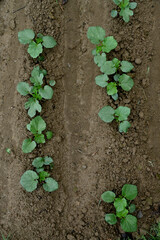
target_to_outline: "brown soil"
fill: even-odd
[[[133,234],[134,238],[154,223],[159,216],[160,196],[160,166],[159,162],[160,152],[159,144],[160,140],[160,113],[159,109],[160,103],[160,87],[159,74],[160,50],[159,46],[160,32],[159,22],[160,18],[160,3],[155,0],[137,0],[138,6],[134,16],[128,24],[119,19],[110,18],[110,12],[113,7],[112,1],[82,0],[69,0],[66,5],[61,6],[52,0],[0,0],[0,45],[1,49],[0,60],[1,85],[0,120],[1,133],[0,138],[0,145],[1,149],[0,156],[1,165],[0,172],[1,185],[0,192],[0,231],[6,235],[11,232],[14,240],[75,240],[116,240],[120,235],[118,226],[109,226],[104,220],[104,214],[111,209],[108,204],[99,204],[101,194],[106,190],[113,190],[119,193],[123,184],[130,183],[138,185],[139,194],[136,200],[137,208],[143,213],[143,217],[139,220],[139,231]],[[28,80],[31,71],[35,63],[28,55],[25,47],[18,42],[17,32],[26,28],[32,28],[37,32],[54,36],[58,43],[57,47],[50,51],[46,51],[46,60],[41,64],[48,72],[49,79],[55,79],[57,83],[54,89],[54,99],[44,103],[42,115],[47,123],[48,128],[54,132],[54,138],[30,154],[26,155],[21,152],[21,144],[28,134],[24,127],[30,121],[24,108],[25,98],[20,96],[16,90],[16,85],[21,81]],[[133,74],[135,85],[132,91],[128,93],[121,93],[119,100],[115,102],[107,96],[105,90],[98,87],[94,81],[95,76],[99,74],[98,67],[94,64],[91,52],[94,46],[88,41],[86,35],[88,27],[97,25],[101,26],[106,29],[107,35],[113,35],[119,43],[116,50],[110,57],[115,56],[120,59],[131,61],[136,66]],[[59,190],[52,193],[45,193],[41,187],[32,193],[28,193],[23,190],[19,183],[20,178],[24,171],[31,168],[31,163],[34,157],[48,155],[53,156],[55,165],[53,173],[53,177],[59,182]],[[100,108],[108,104],[114,107],[121,105],[128,106],[133,110],[130,119],[132,127],[127,134],[120,134],[117,130],[117,124],[106,124],[101,121],[97,114]],[[12,150],[10,155],[5,152],[8,147]],[[141,64],[136,64],[137,59],[141,60]]]

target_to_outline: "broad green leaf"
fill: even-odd
[[[43,76],[44,78],[43,74],[40,74],[38,77],[38,75],[34,77],[31,77],[30,80],[34,85],[35,86],[41,86],[43,83]]]
[[[122,194],[127,200],[131,200],[135,199],[138,193],[137,186],[135,185],[129,184],[125,184],[122,189]]]
[[[127,73],[131,71],[134,67],[130,62],[126,61],[122,61],[121,63],[121,67],[120,68],[122,71],[123,72]]]
[[[118,0],[113,0],[113,2],[117,5],[121,4],[120,3],[120,1]]]
[[[40,144],[41,143],[45,143],[45,138],[44,134],[39,134],[37,135],[36,135],[34,139],[36,143]]]
[[[120,123],[119,128],[119,132],[122,133],[122,132],[127,133],[128,132],[128,128],[132,127],[131,126],[131,125],[128,121],[124,121]]]
[[[39,105],[39,101],[35,99],[32,97],[33,98],[29,98],[27,102],[25,104],[25,109],[30,109],[28,110],[28,114],[31,118],[34,117],[36,115],[36,111],[41,112],[42,108],[40,104]]]
[[[56,46],[57,44],[55,40],[52,36],[44,36],[43,39],[43,43],[42,43],[45,48],[52,48]]]
[[[100,54],[102,55],[98,55],[94,57],[94,61],[98,66],[99,67],[103,66],[103,65],[106,61],[106,54],[104,53]]]
[[[50,86],[53,86],[51,87],[55,86],[56,82],[54,80],[50,80],[49,82]]]
[[[97,55],[97,48],[94,48],[92,51],[92,55],[95,56]]]
[[[103,42],[102,45],[103,43],[102,50],[103,52],[107,52],[108,53],[112,50],[116,48],[118,44],[116,40],[115,40],[113,36],[108,36],[110,37],[106,37]]]
[[[125,208],[124,210],[120,212],[116,212],[116,216],[120,218],[125,217],[127,216],[128,212],[127,208],[126,210]]]
[[[95,44],[99,44],[101,40],[102,41],[103,41],[105,37],[106,34],[104,29],[102,27],[96,26],[97,27],[92,26],[94,27],[89,27],[88,30],[87,35],[88,39],[92,42],[91,43]]]
[[[24,82],[19,82],[17,86],[17,91],[23,96],[24,96],[28,95],[31,91],[31,87],[28,83]]]
[[[105,74],[101,75],[100,75],[95,78],[95,81],[98,86],[102,87],[106,87],[108,84],[108,82],[107,82],[109,79],[107,75]]]
[[[117,71],[119,69],[121,61],[120,61],[116,58],[115,57],[112,61]]]
[[[38,116],[36,117],[30,122],[29,127],[27,124],[27,129],[33,133],[34,134],[41,134],[42,132],[43,131],[44,131],[46,127],[46,123],[45,122],[42,118],[41,116]]]
[[[42,44],[40,43],[38,44],[33,41],[29,44],[28,50],[27,50],[31,57],[33,58],[37,58],[43,51]]]
[[[118,13],[117,10],[113,10],[111,11],[111,15],[114,19],[116,17]]]
[[[23,142],[22,146],[22,150],[24,153],[28,153],[32,152],[35,148],[36,146],[36,142],[31,140],[32,139],[25,139]]]
[[[134,9],[137,7],[137,3],[136,2],[133,2],[129,3],[129,8],[133,10]]]
[[[52,178],[46,178],[45,180],[46,184],[45,182],[43,185],[44,190],[48,192],[52,192],[58,189],[58,183]]]
[[[38,38],[43,38],[43,34],[39,33],[37,35]]]
[[[128,117],[130,113],[130,108],[121,106],[119,107],[115,110],[115,114],[118,118],[118,121],[122,121],[127,120]]]
[[[129,207],[129,212],[131,213],[135,212],[136,208],[135,204],[131,204]]]
[[[51,165],[49,164],[53,163],[53,159],[51,157],[47,157],[47,155],[44,159],[44,165]]]
[[[43,167],[39,168],[36,168],[36,172],[39,173],[45,170],[44,169]]]
[[[120,74],[115,74],[114,77],[113,77],[116,82],[119,80]]]
[[[116,73],[117,68],[116,70],[114,63],[111,61],[106,61],[102,66],[100,69],[100,71],[108,75],[112,75],[112,74]]]
[[[105,217],[105,221],[111,225],[113,225],[117,223],[117,219],[115,214],[106,214]]]
[[[41,98],[48,99],[52,99],[53,95],[53,90],[50,86],[46,85],[45,85],[43,89],[42,87],[39,91],[39,94],[43,97]]]
[[[108,84],[107,87],[107,94],[109,95],[113,95],[117,93],[118,92],[117,88],[117,84],[114,82],[112,82]]]
[[[40,157],[38,157],[34,159],[32,163],[32,165],[36,168],[41,168],[44,164],[44,158]]]
[[[29,170],[25,172],[22,176],[20,182],[23,188],[28,192],[30,192],[34,191],[37,187],[39,177],[38,177],[37,173],[31,170]]]
[[[127,202],[125,198],[119,199],[121,198],[116,198],[114,202],[114,207],[115,207],[117,212],[122,212],[125,208],[127,206]]]
[[[107,122],[105,123],[109,123],[113,121],[114,119],[115,110],[111,107],[110,106],[106,106],[104,107],[100,110],[98,114],[102,121]]]
[[[119,86],[121,86],[123,90],[128,91],[130,91],[134,85],[134,83],[133,79],[129,76],[125,74],[122,74],[119,78]]]
[[[53,136],[53,132],[51,131],[47,131],[46,134],[47,139],[50,140]]]
[[[45,181],[46,178],[50,176],[50,174],[48,172],[44,171],[43,171],[39,173],[39,180],[40,182]]]
[[[31,42],[32,40],[33,38],[34,40],[35,35],[32,29],[25,29],[25,30],[18,32],[18,36],[19,42],[23,44],[27,44]]]
[[[108,191],[104,192],[101,196],[101,197],[104,202],[111,203],[114,201],[115,197],[116,196],[114,192],[110,191]]]
[[[122,219],[120,224],[122,229],[124,230],[122,231],[129,232],[136,232],[137,230],[137,219],[136,217],[131,215],[127,215],[126,218]]]
[[[116,94],[118,93],[114,94],[111,96],[115,101],[118,100],[118,94]]]
[[[129,22],[130,18],[130,16],[133,16],[133,11],[129,9],[129,7],[126,8],[124,9],[125,8],[121,9],[121,10],[119,14],[119,15],[123,17],[123,19],[125,22]]]

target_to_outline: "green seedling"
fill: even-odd
[[[125,22],[129,22],[130,20],[130,16],[133,16],[134,14],[132,10],[136,8],[137,7],[137,3],[135,2],[130,2],[130,0],[113,0],[113,2],[117,5],[117,9],[112,10],[111,12],[111,16],[114,18],[118,16],[118,14],[122,17]]]
[[[23,96],[25,96],[29,95],[30,98],[28,100],[25,104],[25,109],[28,110],[28,114],[31,118],[35,116],[36,115],[36,111],[40,113],[42,109],[40,102],[40,101],[45,100],[52,99],[53,95],[53,89],[49,86],[54,86],[56,81],[50,80],[49,85],[44,85],[43,80],[44,76],[46,76],[47,72],[46,70],[38,68],[40,67],[38,65],[36,68],[35,66],[31,73],[30,81],[33,85],[34,86],[30,86],[27,82],[22,82],[18,83],[17,87],[17,91]]]
[[[33,30],[31,29],[25,29],[25,30],[18,32],[18,38],[20,43],[25,44],[29,44],[28,51],[28,52],[32,58],[37,58],[43,51],[43,47],[48,48],[52,48],[56,46],[57,44],[54,38],[50,36],[44,36],[40,33],[37,34],[37,37],[35,37],[35,34]]]
[[[1,234],[2,236],[2,240],[11,240],[11,238],[9,234],[6,238],[3,234]]]
[[[28,153],[32,152],[35,148],[37,144],[44,143],[45,143],[45,135],[41,133],[46,129],[46,124],[44,120],[43,120],[41,116],[38,116],[31,120],[30,124],[27,125],[27,129],[34,135],[34,140],[33,140],[30,138],[24,140],[22,146],[22,150],[24,153]],[[47,137],[48,139],[51,139],[51,131],[50,133],[50,138]]]
[[[50,157],[38,157],[33,160],[32,164],[36,169],[35,171],[31,170],[27,170],[22,176],[20,182],[23,188],[28,192],[33,192],[37,187],[38,183],[43,184],[43,189],[48,192],[52,192],[58,189],[58,184],[54,179],[50,177],[50,175],[46,170],[45,172],[45,167],[48,166],[49,166],[51,170],[53,167],[53,159]]]
[[[100,110],[98,114],[102,121],[107,122],[105,123],[109,123],[111,122],[115,119],[119,124],[119,132],[122,133],[127,133],[129,127],[131,127],[131,124],[127,121],[128,117],[130,114],[130,108],[121,106],[119,107],[115,110],[111,107],[109,106],[105,106]]]
[[[96,77],[95,80],[96,84],[99,86],[103,87],[107,87],[107,94],[112,96],[113,99],[116,100],[118,99],[118,87],[120,87],[124,90],[126,91],[130,91],[134,85],[134,82],[132,78],[125,73],[129,73],[134,67],[130,62],[126,61],[120,61],[116,58],[115,58],[111,61],[107,61],[106,59],[106,55],[107,54],[103,53],[95,56],[94,59],[95,63],[100,67],[100,70],[103,74]],[[113,75],[113,79],[109,79],[108,75]]]
[[[160,222],[157,224],[153,225],[153,227],[151,227],[150,232],[146,232],[148,233],[144,236],[145,235],[141,236],[141,240],[160,240]]]
[[[11,149],[10,148],[6,148],[6,151],[9,155],[11,153]]]
[[[125,232],[136,232],[137,230],[137,219],[134,215],[129,214],[134,212],[136,208],[134,204],[131,204],[131,201],[135,199],[137,195],[137,187],[134,185],[129,184],[125,184],[122,189],[122,195],[116,197],[115,193],[111,191],[107,191],[102,194],[101,197],[104,202],[109,203],[113,203],[114,206],[116,211],[116,214],[110,213],[112,214],[106,214],[105,217],[106,222],[110,224],[111,225],[113,225],[117,223],[117,218],[119,218],[121,227]]]
[[[101,27],[98,26],[94,27],[89,27],[88,29],[87,36],[88,38],[91,42],[92,43],[96,45],[96,47],[92,52],[93,55],[97,55],[97,54],[102,52],[104,53],[108,53],[112,50],[116,48],[118,44],[117,43],[113,36],[110,36],[106,37],[106,33],[104,29]]]

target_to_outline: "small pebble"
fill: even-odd
[[[141,219],[143,216],[142,212],[140,210],[137,215],[137,218]]]
[[[136,58],[135,63],[138,65],[140,65],[142,62],[140,58]]]

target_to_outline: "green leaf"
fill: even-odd
[[[41,168],[44,164],[44,158],[40,157],[38,157],[34,159],[32,163],[32,165],[36,168]]]
[[[11,149],[10,148],[6,148],[6,151],[9,155],[11,153]]]
[[[39,33],[37,35],[38,38],[43,38],[43,34]]]
[[[92,55],[95,56],[97,55],[97,48],[94,48],[92,51]]]
[[[117,93],[118,92],[117,88],[117,84],[113,82],[112,82],[108,84],[107,87],[107,94],[109,95],[113,95]]]
[[[52,178],[49,178],[45,179],[46,184],[45,182],[43,185],[44,190],[48,192],[52,192],[58,189],[58,183]]]
[[[39,173],[45,170],[44,169],[43,167],[39,168],[36,168],[36,172]]]
[[[100,69],[100,71],[108,75],[112,75],[112,74],[116,73],[117,68],[116,70],[114,63],[111,61],[106,61],[102,66]]]
[[[120,0],[121,4],[120,5],[121,8],[125,8],[129,5],[129,1],[131,0]]]
[[[30,80],[35,86],[39,86],[43,84],[43,78],[45,74],[46,76],[46,70],[42,69],[44,70],[42,70],[41,71],[39,67],[34,67],[34,68],[31,73],[32,78],[31,76]]]
[[[129,9],[129,7],[125,8],[126,9],[122,8],[119,14],[119,15],[123,17],[123,19],[125,22],[129,22],[130,18],[130,16],[133,16],[133,11]]]
[[[127,208],[126,210],[125,208],[124,210],[120,212],[116,212],[116,216],[120,218],[122,218],[123,216],[123,218],[127,216],[128,212]]]
[[[56,82],[54,80],[50,80],[49,82],[50,86],[53,86],[51,87],[55,86]]]
[[[57,44],[55,40],[52,36],[44,36],[43,39],[43,43],[42,43],[45,48],[52,48],[56,46]]]
[[[31,42],[32,40],[33,38],[34,40],[35,35],[32,29],[25,29],[25,30],[18,32],[18,36],[19,42],[23,44],[27,44]]]
[[[44,159],[44,165],[51,165],[49,164],[53,163],[53,159],[51,157],[47,157],[47,155]]]
[[[122,219],[120,224],[122,229],[124,230],[122,231],[129,232],[136,232],[137,230],[137,218],[131,215],[127,215],[126,218]]]
[[[121,106],[119,107],[115,110],[115,115],[118,116],[118,121],[122,121],[127,120],[128,117],[130,113],[130,108]]]
[[[114,202],[114,207],[115,207],[117,212],[120,212],[124,210],[127,205],[127,202],[125,198],[119,199],[121,198],[116,198]]]
[[[136,208],[135,204],[131,204],[129,207],[129,212],[131,213],[135,212]]]
[[[100,54],[102,55],[97,55],[94,57],[94,61],[98,66],[99,67],[103,66],[103,65],[106,61],[106,54],[104,53]]]
[[[46,124],[44,120],[43,120],[41,116],[38,116],[36,117],[31,121],[29,125],[27,125],[27,129],[33,133],[34,134],[41,134],[43,130],[44,131],[46,128]]]
[[[107,122],[105,123],[109,123],[113,121],[114,119],[115,110],[111,107],[110,106],[106,106],[104,107],[100,110],[98,114],[102,121]]]
[[[25,104],[25,109],[30,109],[28,110],[28,114],[31,118],[34,117],[36,115],[36,111],[41,112],[42,108],[40,104],[39,105],[39,101],[35,99],[32,97],[33,98],[29,98],[27,102]]]
[[[115,101],[118,100],[118,94],[116,94],[118,93],[114,94],[111,96]]]
[[[135,199],[138,193],[137,186],[135,185],[129,184],[125,184],[122,189],[122,194],[127,200],[131,200]]]
[[[136,2],[133,2],[129,3],[129,8],[133,10],[134,9],[137,7],[137,3]]]
[[[134,67],[130,62],[126,61],[122,61],[121,63],[121,67],[120,68],[122,71],[123,72],[127,73],[131,71]]]
[[[113,225],[117,223],[117,219],[115,214],[106,214],[105,217],[105,221],[111,225]]]
[[[31,140],[32,139],[25,139],[23,142],[22,146],[22,150],[24,153],[28,153],[32,152],[35,148],[36,146],[36,142]]]
[[[88,30],[87,35],[88,39],[92,42],[91,43],[95,44],[99,44],[101,40],[102,41],[103,41],[105,37],[106,34],[104,29],[101,27],[98,26],[94,27],[89,27]]]
[[[36,143],[37,142],[39,145],[41,143],[45,143],[45,136],[43,134],[40,134],[36,135],[34,139]]]
[[[131,126],[131,125],[128,121],[124,121],[120,123],[119,128],[119,132],[122,133],[122,132],[127,133],[128,132],[128,128],[132,127]]]
[[[31,192],[35,190],[37,188],[38,180],[36,179],[40,179],[39,178],[36,172],[32,171],[33,170],[29,170],[25,172],[22,176],[20,182],[22,186],[27,192]]]
[[[118,13],[117,10],[113,10],[111,11],[111,15],[114,19],[116,17]]]
[[[51,131],[47,131],[46,134],[47,139],[50,140],[53,136],[53,132]]]
[[[105,74],[101,75],[100,75],[95,78],[95,81],[98,86],[102,87],[106,87],[108,84],[108,82],[107,82],[109,79],[107,75]]]
[[[46,85],[45,85],[43,89],[42,87],[39,91],[39,94],[43,97],[41,98],[48,99],[52,99],[53,95],[53,90],[50,86]]]
[[[111,203],[114,201],[115,197],[116,196],[114,192],[110,191],[108,191],[104,192],[101,196],[101,197],[104,202]]]
[[[46,178],[50,176],[50,174],[48,172],[44,171],[43,171],[39,173],[39,180],[40,182],[45,181]]]
[[[43,51],[42,44],[40,43],[38,44],[33,41],[29,44],[28,50],[27,50],[31,57],[33,58],[37,58]]]
[[[121,86],[123,90],[128,91],[130,91],[134,85],[134,83],[133,79],[129,76],[125,74],[122,74],[119,78],[119,86]]]
[[[31,91],[31,87],[28,83],[24,82],[19,82],[17,86],[17,91],[23,96],[24,96],[28,95]]]
[[[121,61],[120,61],[116,58],[115,57],[112,61],[117,71],[119,69]]]
[[[103,52],[107,52],[108,53],[112,50],[116,48],[118,44],[116,40],[115,40],[113,36],[108,36],[110,37],[106,37],[103,42],[102,45],[103,43],[102,50]]]
[[[117,5],[121,4],[120,3],[120,1],[118,0],[113,0],[113,2]]]
[[[114,77],[113,77],[116,82],[119,80],[120,74],[115,74]]]

